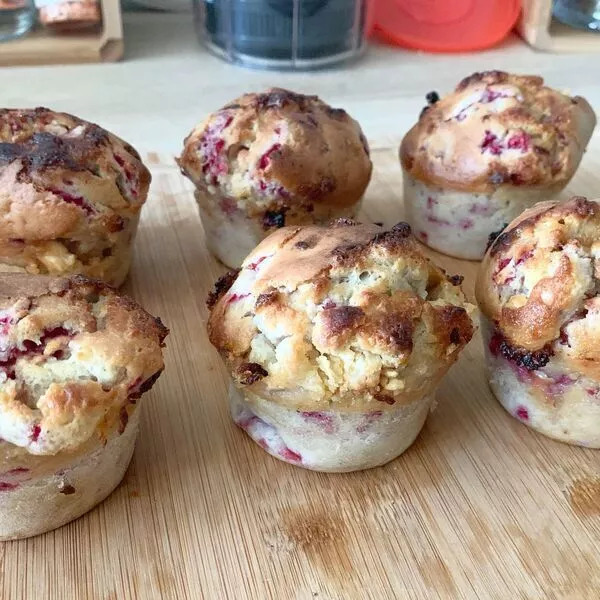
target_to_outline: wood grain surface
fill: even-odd
[[[564,445],[539,436],[506,414],[490,393],[484,377],[479,335],[474,339],[438,390],[439,406],[412,447],[403,456],[384,467],[355,474],[324,475],[289,466],[267,455],[230,421],[226,401],[227,374],[207,339],[205,298],[214,280],[223,270],[205,250],[202,229],[191,192],[170,158],[148,155],[155,179],[136,243],[136,256],[127,290],[170,326],[164,376],[144,399],[141,432],[134,459],[122,485],[105,502],[84,517],[56,531],[32,539],[0,545],[0,599],[25,599],[272,599],[545,599],[596,600],[600,595],[600,453]],[[401,178],[394,148],[374,150],[375,174],[367,196],[363,218],[391,225],[401,219]],[[595,189],[599,164],[588,156],[571,191]],[[446,269],[466,275],[466,289],[471,295],[477,264],[437,256]]]

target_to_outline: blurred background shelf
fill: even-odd
[[[523,0],[522,7],[522,15],[518,27],[519,33],[533,47],[541,50],[559,52],[600,52],[600,32],[586,31],[567,26],[554,19],[552,15],[552,0]]]
[[[0,66],[21,65],[66,64],[116,61],[122,58],[124,50],[123,31],[120,4],[119,0],[101,0],[103,20],[101,31],[72,34],[58,35],[48,31],[40,26],[30,34],[18,39],[0,44]]]

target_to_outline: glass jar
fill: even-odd
[[[230,62],[258,68],[289,69],[311,69],[326,66],[359,56],[366,47],[366,38],[371,26],[372,0],[194,0],[196,27],[202,42],[214,53]]]
[[[25,34],[32,28],[35,21],[36,12],[33,0],[0,0],[0,41],[5,41],[19,37]]]
[[[600,0],[555,0],[553,8],[554,17],[561,22],[570,26],[595,31],[600,30]]]

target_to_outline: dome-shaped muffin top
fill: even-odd
[[[186,139],[183,153],[178,162],[184,172],[198,188],[227,198],[252,216],[261,217],[267,211],[281,223],[288,215],[317,213],[322,205],[337,207],[352,206],[360,200],[369,182],[372,167],[367,144],[359,126],[343,109],[332,108],[317,97],[299,94],[275,87],[263,93],[245,94],[211,115],[193,130]]]
[[[481,311],[492,323],[499,335],[498,340],[504,355],[533,370],[558,360],[567,367],[596,379],[600,378],[600,235],[600,203],[579,196],[564,202],[545,202],[535,205],[510,224],[491,246],[482,264],[477,281],[476,295]]]
[[[74,451],[91,439],[102,440],[115,428],[124,429],[135,400],[153,385],[163,369],[162,346],[168,331],[159,320],[152,317],[129,298],[117,295],[115,291],[103,283],[80,276],[69,278],[56,278],[18,274],[1,274],[0,281],[0,455],[4,465],[18,451],[36,455],[53,455],[63,451]]]
[[[84,241],[118,232],[125,228],[127,219],[137,215],[146,199],[151,177],[136,151],[129,145],[100,127],[68,114],[55,112],[45,108],[28,110],[0,110],[0,241],[26,242],[64,238]],[[95,249],[93,245],[85,250],[91,255]]]
[[[403,167],[410,175],[426,183],[447,188],[476,192],[490,192],[500,185],[563,187],[575,172],[596,123],[595,114],[586,100],[580,97],[571,97],[545,86],[542,77],[515,75],[499,71],[490,71],[471,75],[460,82],[454,92],[431,104],[423,111],[417,124],[407,133],[401,145],[400,156]]]
[[[208,325],[210,339],[226,361],[238,386],[270,400],[298,408],[325,408],[332,404],[346,410],[363,410],[367,407],[382,410],[419,399],[432,390],[474,333],[469,313],[473,307],[466,302],[460,286],[461,277],[450,277],[422,255],[408,225],[402,222],[387,232],[378,227],[340,219],[329,227],[308,226],[278,230],[261,243],[247,258],[239,271],[233,271],[219,280],[209,302],[211,313]]]

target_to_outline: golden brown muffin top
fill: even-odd
[[[281,229],[269,236],[247,258],[239,271],[231,272],[219,280],[209,300],[211,311],[208,327],[210,339],[226,361],[236,385],[268,399],[297,408],[324,408],[332,404],[345,410],[363,410],[368,406],[384,409],[415,400],[432,390],[472,336],[473,328],[469,313],[473,307],[467,303],[460,287],[461,277],[450,278],[422,254],[406,223],[400,223],[388,232],[379,227],[340,220],[328,227],[308,226]]]
[[[164,367],[161,349],[168,330],[132,300],[118,294],[104,283],[80,276],[56,278],[18,274],[0,274],[0,437],[3,441],[25,449],[29,454],[48,455],[74,449],[88,441],[92,436],[105,437],[115,426],[125,428],[129,412],[138,398],[154,384]]]
[[[423,111],[417,124],[407,133],[400,146],[400,158],[405,171],[418,180],[446,188],[477,192],[490,192],[500,185],[563,187],[575,172],[596,123],[595,114],[586,100],[580,97],[570,97],[544,85],[542,77],[516,75],[498,71],[489,71],[471,75],[460,82],[455,91],[432,104]]]
[[[513,347],[529,352],[541,351],[545,354],[544,361],[564,360],[567,367],[596,379],[600,378],[600,255],[600,203],[580,197],[574,197],[564,202],[543,202],[526,211],[508,226],[490,247],[482,264],[477,281],[476,294],[481,311]]]
[[[134,148],[100,127],[68,114],[55,112],[45,108],[30,109],[0,109],[0,239],[30,242],[65,238],[82,240],[104,234],[108,236],[123,229],[125,219],[137,215],[147,196],[151,177]]]
[[[284,216],[301,212],[309,215],[323,205],[337,207],[352,206],[360,200],[369,182],[372,167],[366,141],[358,124],[342,109],[332,108],[317,97],[304,95],[278,88],[272,88],[263,93],[245,94],[211,115],[196,127],[186,139],[182,155],[178,161],[183,171],[199,189],[216,196],[215,202],[223,202],[223,196],[253,217],[262,218],[266,211]]]

